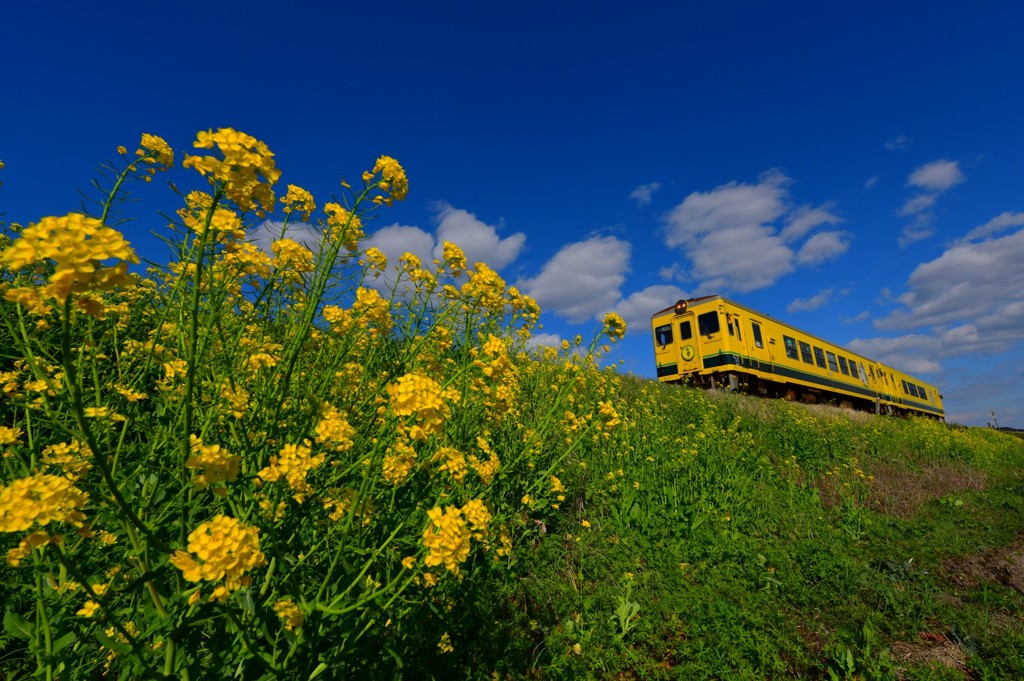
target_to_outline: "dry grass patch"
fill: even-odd
[[[869,472],[873,477],[868,500],[869,507],[878,512],[901,518],[912,518],[923,505],[930,501],[954,494],[985,489],[988,478],[987,473],[962,464],[943,462],[932,463],[915,470],[901,464],[880,462],[872,462],[869,467]]]

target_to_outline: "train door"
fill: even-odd
[[[675,345],[678,355],[677,359],[681,374],[688,374],[699,371],[701,367],[698,339],[695,326],[695,318],[692,312],[687,311],[673,316],[673,325],[677,340]]]
[[[772,373],[772,360],[766,338],[764,336],[764,332],[761,321],[751,317],[749,327],[750,338],[747,347],[751,361],[751,368],[765,372]]]
[[[696,339],[699,343],[698,352],[704,368],[714,368],[719,366],[725,343],[721,316],[716,308],[696,315]],[[711,366],[706,365],[710,360]]]

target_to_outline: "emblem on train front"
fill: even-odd
[[[685,345],[681,351],[681,355],[684,360],[689,361],[693,359],[695,354],[694,348],[690,345]]]

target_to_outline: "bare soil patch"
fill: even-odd
[[[974,588],[983,582],[991,582],[1015,589],[1024,595],[1024,537],[1007,546],[993,548],[981,554],[970,554],[948,558],[941,563],[942,574],[960,589]]]

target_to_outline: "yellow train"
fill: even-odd
[[[658,380],[665,382],[687,381],[706,387],[718,386],[810,402],[834,402],[844,406],[882,413],[923,415],[944,420],[942,396],[935,387],[907,374],[852,352],[717,295],[712,295],[681,301],[651,316]]]

